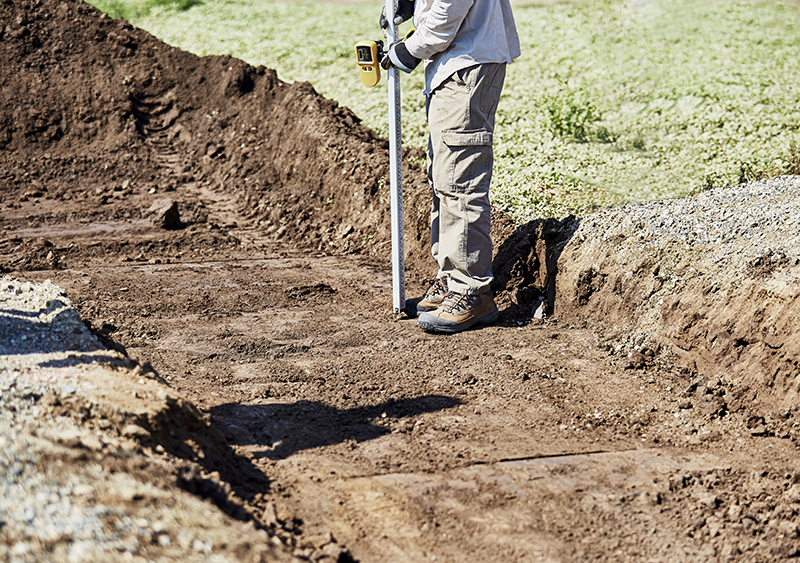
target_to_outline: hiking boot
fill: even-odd
[[[467,295],[449,291],[444,297],[439,307],[433,311],[421,313],[417,325],[427,332],[456,333],[465,330],[473,326],[490,324],[496,321],[499,316],[499,312],[493,299],[491,292],[487,292],[477,295]]]
[[[406,300],[405,310],[407,315],[412,318],[416,318],[422,313],[435,310],[441,303],[446,293],[448,292],[447,285],[443,280],[436,278],[422,297]]]

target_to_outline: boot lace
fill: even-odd
[[[424,295],[423,299],[428,299],[433,297],[440,293],[447,294],[448,292],[447,286],[444,283],[440,278],[436,278],[431,285]]]
[[[444,297],[440,306],[445,311],[451,315],[455,310],[466,310],[474,298],[475,296],[468,295],[450,291],[448,291]]]

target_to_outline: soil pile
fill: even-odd
[[[253,67],[230,57],[198,57],[171,47],[123,21],[112,20],[81,0],[27,0],[0,4],[0,132],[0,181],[6,203],[29,198],[70,199],[83,196],[107,206],[105,215],[142,215],[146,201],[137,207],[137,194],[181,191],[210,198],[231,198],[241,227],[248,224],[270,239],[327,252],[367,252],[384,258],[389,255],[384,242],[389,239],[388,143],[368,130],[350,110],[318,95],[308,83],[282,83],[271,69]],[[414,267],[428,238],[425,227],[427,212],[418,217],[412,212],[406,219],[410,267]],[[426,183],[419,165],[405,167],[407,202],[413,211]],[[203,221],[202,213],[186,217],[192,222]]]
[[[785,414],[800,406],[800,371],[797,360],[800,349],[798,310],[800,303],[800,232],[796,219],[800,211],[800,177],[794,176],[710,191],[691,198],[630,205],[603,211],[585,218],[560,257],[556,306],[558,317],[594,327],[635,356],[664,349],[681,359],[688,371],[727,384],[727,390],[707,408],[738,409],[757,400],[768,412]]]
[[[0,280],[0,401],[4,413],[0,427],[0,511],[3,515],[0,559],[12,561],[62,560],[67,561],[131,560],[136,553],[166,561],[204,561],[214,557],[221,561],[295,561],[274,537],[276,531],[258,517],[263,510],[253,496],[270,485],[256,470],[247,472],[226,443],[223,436],[195,406],[175,394],[155,372],[108,348],[86,328],[64,291],[49,282],[33,284],[2,276]],[[249,485],[232,491],[229,482]]]

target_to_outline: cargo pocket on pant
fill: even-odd
[[[484,190],[488,192],[493,162],[493,154],[492,150],[493,132],[486,130],[460,131],[446,130],[441,133],[443,143],[449,152],[448,181],[446,191],[453,193],[471,193],[477,191]]]

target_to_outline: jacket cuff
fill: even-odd
[[[421,60],[410,54],[404,42],[399,42],[390,50],[389,57],[394,66],[407,73],[410,73],[417,67]]]

